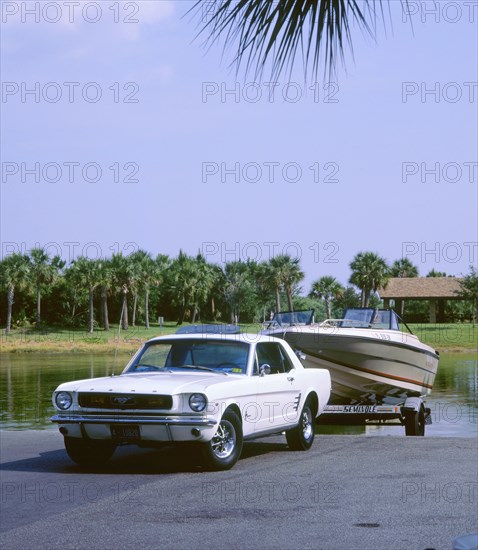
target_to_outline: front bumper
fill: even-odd
[[[51,421],[58,424],[63,434],[71,437],[104,440],[113,439],[111,427],[115,425],[134,425],[139,427],[140,435],[140,441],[145,442],[149,441],[160,442],[185,441],[208,441],[213,437],[217,429],[217,421],[213,418],[204,416],[158,415],[123,415],[67,414],[57,414],[51,417]]]
[[[62,424],[80,423],[87,424],[117,424],[121,423],[134,424],[151,424],[162,425],[185,426],[194,426],[199,427],[214,426],[217,424],[216,420],[210,418],[193,416],[189,417],[181,416],[135,416],[123,417],[112,415],[66,415],[58,414],[51,417],[51,421],[55,423]]]

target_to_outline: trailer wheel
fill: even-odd
[[[425,436],[425,413],[424,408],[425,407],[421,406],[419,412],[413,411],[405,411],[405,436]]]

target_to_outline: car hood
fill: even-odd
[[[227,383],[244,377],[244,375],[222,374],[186,371],[188,372],[134,373],[124,374],[116,376],[88,379],[64,383],[58,387],[56,391],[89,392],[102,392],[125,393],[135,392],[145,394],[154,393],[173,394],[203,391],[213,385]]]

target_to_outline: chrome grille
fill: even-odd
[[[153,409],[170,410],[172,407],[172,397],[168,395],[142,394],[131,394],[84,392],[78,393],[78,401],[80,406],[86,408],[128,410],[126,409],[149,410]]]

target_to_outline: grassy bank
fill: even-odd
[[[141,327],[130,327],[127,331],[119,330],[117,325],[111,325],[110,330],[96,329],[93,334],[81,329],[51,327],[40,330],[32,329],[14,329],[7,336],[4,329],[0,331],[0,352],[20,352],[43,351],[47,352],[64,351],[106,353],[117,350],[128,351],[135,351],[141,343],[156,336],[175,333],[177,329],[176,323],[165,323],[161,329],[157,324],[148,329]]]
[[[454,323],[452,324],[413,324],[409,325],[414,334],[423,342],[442,352],[451,351],[476,351],[478,348],[478,324],[466,323]]]
[[[117,326],[112,325],[109,331],[98,329],[92,334],[80,329],[72,329],[46,328],[40,331],[33,329],[14,329],[9,335],[5,335],[5,330],[0,330],[0,352],[81,352],[110,353],[116,350],[121,351],[135,351],[141,343],[148,339],[156,336],[175,333],[178,327],[175,322],[166,322],[161,328],[155,323],[148,330],[143,327],[130,327],[127,331],[119,330]],[[409,326],[422,342],[426,343],[441,352],[478,350],[478,325],[468,323],[456,324],[413,324]],[[262,329],[260,324],[241,325],[241,329],[248,332],[257,333]]]

